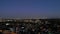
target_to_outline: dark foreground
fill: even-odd
[[[35,22],[25,22],[23,21],[24,22],[15,21],[17,22],[13,21],[0,22],[0,34],[60,34],[60,20],[59,19],[55,20],[57,19],[50,19],[48,20],[39,20],[41,21],[37,20],[37,23],[34,19],[33,21]]]

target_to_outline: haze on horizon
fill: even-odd
[[[60,0],[0,0],[0,17],[5,18],[26,18],[24,17],[29,18],[44,18],[42,17],[46,18],[44,17],[51,18],[60,18]]]

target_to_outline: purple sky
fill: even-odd
[[[0,17],[7,18],[7,17],[12,18],[25,18],[26,15],[26,18],[36,18],[41,17],[41,18],[45,17],[52,18],[57,18],[55,17],[60,18],[60,0],[0,0]]]

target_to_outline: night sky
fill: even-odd
[[[60,18],[60,0],[0,0],[0,17],[5,18],[44,18],[42,17],[46,18],[44,17],[51,18]]]

